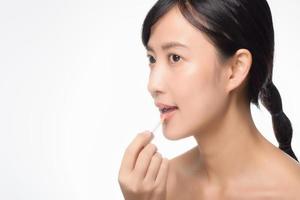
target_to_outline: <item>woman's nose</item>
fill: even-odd
[[[166,80],[165,73],[162,68],[161,66],[160,68],[157,66],[151,70],[149,77],[148,84],[147,88],[153,98],[157,98],[156,97],[158,94],[163,92],[164,90]]]

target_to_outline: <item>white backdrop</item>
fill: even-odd
[[[123,152],[129,143],[138,132],[152,129],[159,119],[159,114],[146,87],[148,75],[148,60],[141,41],[141,30],[143,19],[155,0],[108,1],[98,0],[51,0],[46,1],[30,0],[24,1],[18,0],[0,1],[0,200],[80,200],[123,199],[117,180],[118,171]],[[283,101],[284,110],[293,124],[294,134],[292,146],[300,159],[300,97],[299,93],[300,51],[300,33],[299,12],[300,4],[298,0],[278,1],[269,1],[273,14],[275,33],[275,51],[274,82],[280,91]],[[171,158],[187,150],[196,144],[192,138],[175,141],[169,141],[162,136],[161,129],[159,129],[153,142],[164,156]],[[262,107],[261,111],[252,106],[255,123],[270,141],[277,146],[269,113]]]

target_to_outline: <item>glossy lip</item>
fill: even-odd
[[[174,115],[177,110],[177,109],[170,112],[165,113],[161,113],[160,118],[162,119],[164,116],[164,121],[168,120],[169,119]]]
[[[177,106],[173,105],[167,105],[159,102],[155,102],[155,104],[159,109],[160,113],[161,111],[161,109],[166,108],[168,108],[177,107],[178,110],[178,107]]]

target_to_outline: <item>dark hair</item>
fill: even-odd
[[[234,55],[237,50],[241,48],[248,49],[252,55],[252,65],[248,75],[248,80],[247,89],[249,102],[254,104],[259,109],[258,99],[260,98],[262,103],[272,115],[272,122],[276,138],[279,144],[279,148],[296,160],[298,160],[293,151],[291,146],[292,134],[293,132],[291,122],[282,109],[281,97],[272,80],[274,49],[274,34],[272,16],[270,8],[266,0],[158,0],[155,4],[149,11],[143,23],[142,32],[142,41],[144,46],[147,47],[151,32],[151,28],[159,19],[162,16],[169,11],[172,7],[177,6],[184,17],[194,26],[204,33],[218,51],[219,59],[224,60]]]

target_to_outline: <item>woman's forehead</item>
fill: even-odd
[[[171,47],[191,49],[193,45],[202,46],[206,46],[201,44],[208,42],[207,39],[202,32],[195,27],[186,20],[177,7],[171,9],[164,15],[151,27],[151,31],[149,40],[146,49],[150,51],[154,51],[154,48],[159,48],[163,50],[169,49]]]

